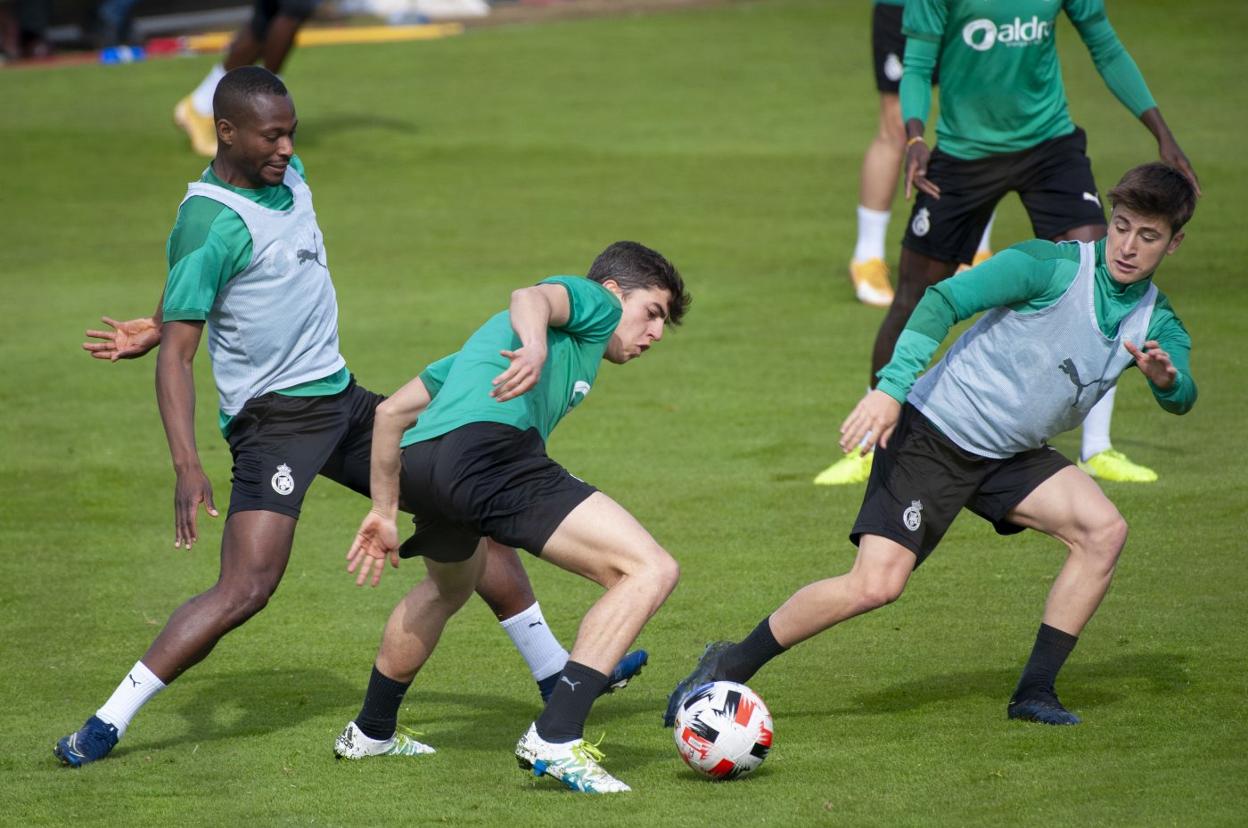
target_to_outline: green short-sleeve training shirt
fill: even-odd
[[[560,327],[547,328],[547,356],[538,385],[521,396],[501,403],[490,396],[493,379],[508,368],[511,362],[499,352],[519,348],[520,341],[511,324],[508,310],[495,315],[473,334],[453,358],[445,358],[429,366],[421,375],[435,398],[413,427],[404,433],[401,446],[433,438],[472,422],[498,422],[523,430],[536,427],[545,441],[557,423],[589,394],[608,343],[622,315],[621,303],[612,292],[598,283],[582,277],[558,276],[543,280],[543,284],[559,284],[567,290],[570,302],[569,320]]]

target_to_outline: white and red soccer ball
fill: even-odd
[[[678,750],[685,763],[702,775],[717,780],[730,780],[749,774],[759,766],[767,755],[773,743],[773,724],[769,711],[759,696],[744,685],[725,680],[704,684],[693,691],[680,703],[675,720],[674,737]]]

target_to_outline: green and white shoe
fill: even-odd
[[[556,779],[573,791],[598,794],[625,792],[632,791],[629,786],[607,773],[599,764],[605,757],[597,746],[582,739],[566,743],[550,743],[538,736],[534,722],[517,744],[515,752],[520,767],[525,770],[531,770],[535,776],[548,775]]]
[[[389,740],[374,740],[362,733],[353,720],[348,724],[337,738],[334,745],[334,752],[338,758],[361,759],[376,756],[411,756],[436,753],[434,748],[412,738],[413,731],[402,732],[405,728],[400,728]]]

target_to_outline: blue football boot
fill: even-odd
[[[1037,691],[1020,698],[1015,698],[1010,701],[1007,708],[1007,718],[1034,722],[1051,725],[1076,725],[1081,723],[1081,719],[1066,709],[1053,691]]]
[[[54,747],[54,753],[64,765],[75,768],[105,758],[119,740],[119,735],[116,727],[105,722],[93,715],[85,723],[81,729],[60,739]]]

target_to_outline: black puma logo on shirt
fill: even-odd
[[[1075,386],[1076,390],[1076,395],[1071,407],[1077,407],[1083,391],[1086,388],[1096,384],[1096,380],[1086,383],[1081,382],[1077,368],[1072,359],[1066,358],[1059,367],[1061,371],[1067,375]]]

